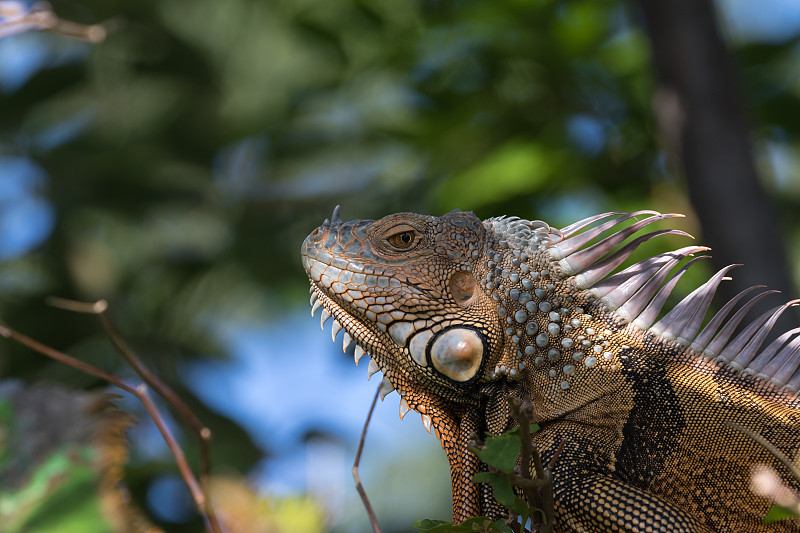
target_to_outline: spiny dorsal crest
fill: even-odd
[[[682,215],[641,211],[630,214],[615,212],[598,215],[581,220],[554,233],[562,236],[544,245],[563,276],[572,276],[576,287],[596,298],[623,324],[629,324],[658,338],[680,344],[706,360],[718,361],[747,374],[753,374],[797,396],[800,385],[800,328],[788,331],[761,350],[765,340],[782,312],[800,303],[797,299],[775,307],[755,319],[736,336],[734,334],[749,310],[764,297],[778,291],[761,291],[763,286],[752,287],[741,292],[724,305],[703,328],[703,321],[718,287],[731,269],[739,265],[727,265],[683,299],[660,319],[656,321],[668,297],[681,277],[691,265],[705,256],[692,259],[673,273],[675,267],[684,259],[710,249],[699,246],[691,246],[649,257],[613,274],[640,244],[655,237],[667,234],[690,235],[678,230],[658,230],[638,237],[623,246],[623,242],[649,224]],[[652,215],[621,229],[615,229],[627,220],[643,215]],[[732,317],[727,317],[740,301],[745,301]],[[581,232],[585,228],[602,221],[597,225]]]

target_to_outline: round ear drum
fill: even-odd
[[[483,362],[484,356],[488,351],[484,337],[478,329],[461,326],[454,326],[439,332],[428,345],[428,359],[431,365],[439,372],[453,381],[464,383],[474,379],[478,374]]]
[[[474,301],[477,293],[478,284],[473,275],[462,271],[458,271],[453,274],[448,283],[448,288],[450,293],[457,304],[465,307]]]

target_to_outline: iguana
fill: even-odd
[[[673,532],[800,531],[798,520],[762,524],[771,502],[750,491],[751,470],[758,464],[771,465],[794,491],[800,490],[783,465],[750,437],[733,428],[730,421],[763,437],[792,459],[800,452],[800,327],[766,344],[765,340],[777,318],[798,299],[764,313],[734,336],[748,309],[770,292],[756,286],[737,295],[704,324],[714,292],[734,265],[723,268],[664,314],[660,312],[679,278],[707,247],[691,246],[649,257],[623,269],[622,264],[641,243],[665,234],[689,235],[671,228],[638,235],[648,224],[680,216],[649,211],[603,213],[556,230],[544,222],[502,216],[482,221],[470,212],[454,211],[438,217],[403,212],[377,220],[342,221],[337,206],[332,217],[312,232],[302,244],[302,260],[311,282],[313,311],[322,308],[322,324],[332,316],[332,336],[344,329],[344,348],[355,342],[355,360],[370,356],[368,375],[383,372],[384,394],[396,389],[401,397],[400,414],[418,411],[425,427],[440,439],[451,467],[454,522],[476,515],[501,516],[488,484],[472,484],[472,476],[484,467],[468,447],[469,434],[496,435],[515,426],[505,398],[510,394],[530,396],[541,429],[532,436],[546,462],[562,446],[553,470],[556,531]]]

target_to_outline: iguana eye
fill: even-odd
[[[386,239],[390,245],[399,250],[407,250],[413,247],[419,239],[419,234],[413,228],[407,227],[396,229],[394,233],[388,236]]]

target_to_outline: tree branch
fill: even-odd
[[[106,334],[114,347],[123,357],[137,374],[154,390],[168,402],[189,425],[198,437],[201,447],[200,484],[207,493],[207,483],[210,472],[210,442],[212,438],[212,432],[208,427],[204,426],[180,397],[173,390],[148,368],[132,350],[126,346],[107,314],[108,304],[104,299],[93,303],[82,302],[55,297],[47,297],[46,303],[54,307],[75,312],[93,314],[98,316]]]
[[[206,497],[206,493],[194,475],[182,450],[166,424],[160,411],[153,401],[146,383],[140,383],[135,387],[116,375],[79,360],[16,331],[4,324],[0,323],[0,336],[8,338],[54,360],[88,374],[104,380],[136,397],[142,404],[157,427],[174,458],[183,479],[199,512],[205,521],[207,529],[214,533],[223,533],[223,530],[214,513],[211,503]],[[81,308],[85,312],[101,313],[105,311],[105,301],[92,304],[60,300],[60,303],[66,303],[68,307]],[[134,355],[134,359],[141,368],[145,366]]]
[[[529,507],[534,507],[541,510],[544,519],[539,525],[539,533],[552,533],[555,524],[554,511],[554,500],[552,484],[552,470],[565,443],[561,442],[546,468],[543,467],[539,451],[532,439],[530,431],[530,424],[538,422],[529,396],[521,399],[511,395],[508,399],[511,415],[519,426],[521,442],[520,459],[520,476],[508,477],[513,485],[523,488]],[[536,479],[531,479],[531,461],[536,474]]]

